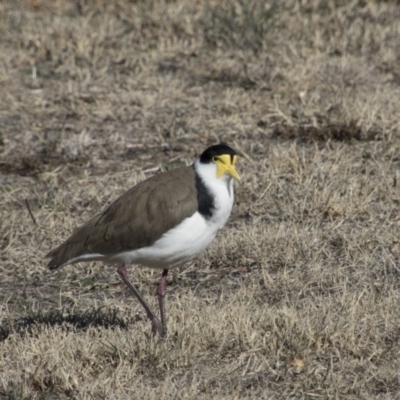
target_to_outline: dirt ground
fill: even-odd
[[[400,399],[400,2],[361,0],[356,1],[136,0],[5,0],[0,2],[0,399]],[[244,182],[236,187],[236,203],[229,223],[205,254],[183,269],[170,271],[166,298],[169,335],[165,342],[152,336],[144,311],[121,283],[114,268],[97,263],[80,264],[49,272],[44,255],[75,229],[135,183],[163,170],[193,162],[204,148],[224,140],[239,152],[238,168]],[[128,271],[142,293],[156,309],[155,289],[161,272],[133,265]]]

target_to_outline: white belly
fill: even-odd
[[[207,221],[202,217],[200,213],[196,212],[193,216],[186,219],[179,225],[164,235],[151,246],[118,254],[109,261],[123,262],[128,264],[133,263],[155,268],[169,268],[183,264],[189,261],[204,251],[214,239],[218,231],[222,226],[212,220]]]

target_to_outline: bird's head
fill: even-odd
[[[221,143],[222,144],[215,145],[208,148],[201,154],[200,159],[200,163],[207,164],[215,163],[216,169],[216,176],[218,179],[226,175],[230,176],[230,177],[240,181],[240,177],[237,171],[235,166],[237,159],[237,154],[235,150],[225,144]]]

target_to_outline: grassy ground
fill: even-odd
[[[0,398],[11,399],[393,399],[400,398],[400,4],[395,1],[270,1],[189,1],[13,0],[0,3]],[[162,170],[193,161],[202,149],[223,139],[241,153],[238,167],[244,182],[237,189],[237,202],[229,224],[208,251],[187,268],[170,272],[167,300],[169,336],[164,343],[152,337],[144,313],[119,280],[114,268],[96,263],[77,265],[49,272],[43,255],[69,235],[73,229],[138,181]],[[159,272],[133,266],[129,273],[153,306]]]

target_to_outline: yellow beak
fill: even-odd
[[[234,164],[236,163],[236,156],[233,157],[233,162],[231,162],[231,156],[229,155],[220,155],[222,156],[218,156],[216,161],[215,162],[217,166],[217,178],[221,177],[226,173],[232,177],[240,182],[240,176],[237,171]]]
[[[240,182],[240,176],[237,171],[234,165],[230,165],[226,172],[227,173],[233,178]]]

